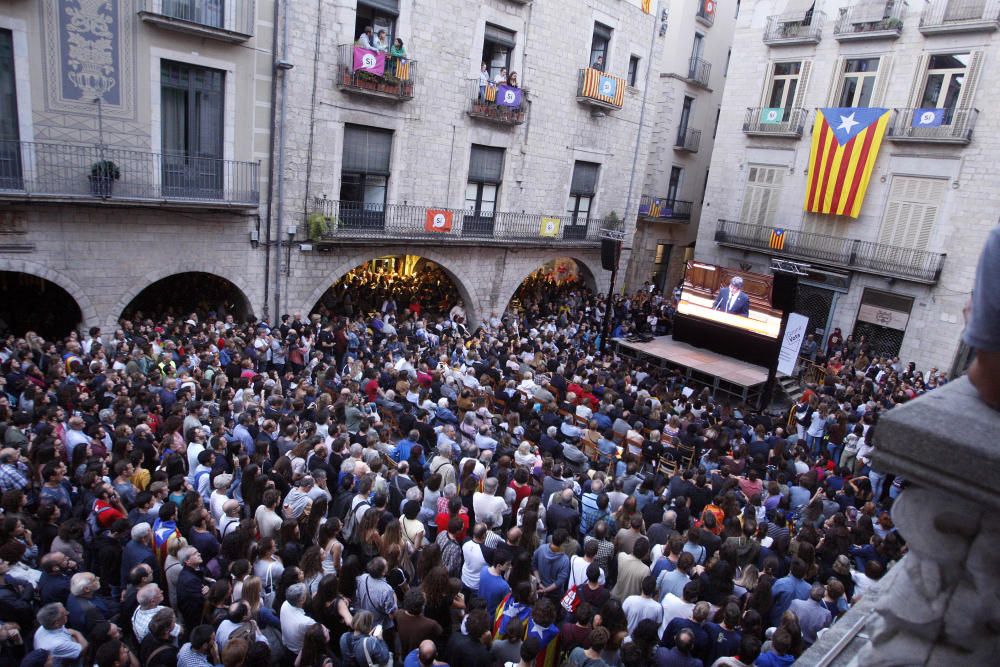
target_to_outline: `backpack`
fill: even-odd
[[[349,508],[347,519],[342,532],[343,535],[348,542],[358,543],[360,536],[355,534],[358,527],[358,521],[357,519],[358,509],[364,506],[372,507],[366,499],[355,507]]]
[[[88,515],[86,519],[83,537],[83,542],[85,546],[91,546],[97,538],[103,531],[100,527],[98,517],[105,512],[114,509],[109,506],[98,509],[94,508]]]

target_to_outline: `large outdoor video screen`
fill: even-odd
[[[774,339],[779,335],[782,311],[770,307],[774,276],[737,270],[690,260],[687,264],[678,310],[681,314],[739,329]]]

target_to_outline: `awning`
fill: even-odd
[[[805,20],[806,14],[812,10],[816,0],[789,0],[784,11],[781,15],[781,22],[800,22]]]
[[[861,0],[852,8],[850,22],[852,24],[875,23],[883,20],[889,0]]]

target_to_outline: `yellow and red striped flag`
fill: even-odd
[[[777,250],[783,250],[785,241],[785,230],[777,228],[771,230],[769,241],[769,248]]]
[[[652,5],[652,0],[642,0],[641,3],[642,11],[647,14],[651,14],[652,12],[651,3]]]
[[[889,110],[884,108],[828,108],[818,109],[814,123],[804,211],[858,217],[880,146],[888,124]]]

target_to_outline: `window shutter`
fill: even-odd
[[[505,29],[487,23],[485,26],[485,40],[511,48],[515,48],[515,33]]]
[[[770,225],[776,212],[783,176],[783,169],[779,167],[771,167],[755,165],[750,165],[741,214],[741,221],[749,224],[762,225]]]
[[[978,81],[981,72],[984,55],[984,51],[973,51],[970,55],[970,64],[968,70],[958,103],[958,109],[967,109],[973,107],[973,102]]]
[[[872,97],[871,106],[875,107],[884,104],[889,83],[891,78],[892,60],[892,55],[881,55],[879,61],[875,86]]]
[[[606,40],[610,40],[613,32],[612,28],[604,24],[597,22],[596,21],[594,25],[593,36],[602,38]]]
[[[358,0],[358,4],[372,8],[393,16],[399,16],[399,0]]]
[[[908,107],[918,107],[926,78],[926,74],[931,54],[923,53],[919,59],[908,99],[909,100]]]
[[[596,184],[600,164],[582,161],[576,161],[574,167],[572,177],[571,190],[571,194],[576,194],[589,196],[593,196],[596,191]]]
[[[390,171],[390,159],[392,139],[392,131],[353,125],[346,125],[344,135],[343,170],[374,174],[388,175]]]
[[[897,247],[919,250],[927,250],[941,201],[944,196],[947,183],[945,179],[893,176],[889,197],[879,235],[879,243]]]
[[[837,58],[834,65],[833,74],[831,78],[831,84],[827,96],[827,102],[828,106],[835,106],[841,90],[844,79],[844,75],[846,60],[843,56]]]
[[[804,60],[801,65],[800,74],[794,102],[792,107],[799,108],[804,108],[804,103],[812,66],[812,61]]]
[[[473,145],[471,153],[468,180],[476,182],[501,183],[502,179],[504,149],[493,147],[477,145]]]

